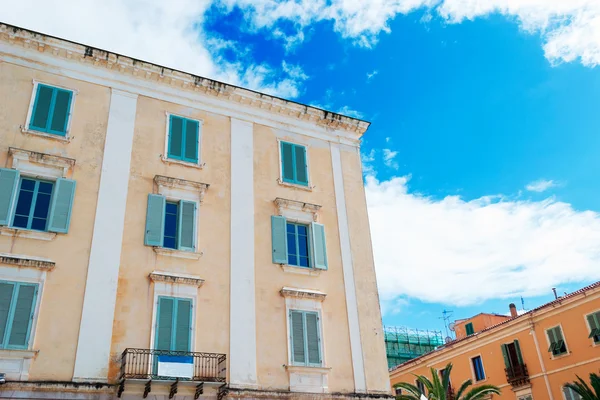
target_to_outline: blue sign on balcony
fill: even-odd
[[[193,356],[187,356],[159,355],[158,358],[158,368],[157,375],[159,376],[179,378],[193,378],[194,374]]]

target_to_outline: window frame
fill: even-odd
[[[295,231],[295,235],[297,250],[296,256],[299,261],[299,248],[297,226],[304,226],[307,230],[307,256],[308,266],[304,266],[297,264],[289,264],[289,244],[288,246],[287,261],[286,265],[291,267],[309,269],[315,269],[313,265],[312,244],[312,230],[310,224],[305,224],[300,221],[295,220],[291,220],[286,218],[286,241],[288,236],[287,228],[288,224],[296,227]]]
[[[277,143],[279,159],[279,174],[278,183],[285,186],[288,186],[302,189],[312,191],[313,187],[311,180],[310,168],[309,153],[310,146],[308,144],[287,140],[277,139]],[[295,181],[291,182],[284,179],[283,174],[283,161],[282,144],[284,143],[290,144],[294,146],[300,146],[304,147],[305,151],[306,170],[307,176],[307,182],[306,184]],[[295,161],[295,152],[293,158]],[[294,165],[294,173],[295,171],[295,163]]]
[[[564,400],[580,400],[583,398],[582,397],[571,389],[564,385],[561,388],[561,393]],[[570,392],[569,397],[567,397],[566,390],[567,390]]]
[[[422,392],[420,393],[424,395],[426,394],[426,390],[425,386],[419,379],[415,379],[415,386]]]
[[[202,168],[204,165],[202,162],[202,131],[204,120],[197,118],[192,118],[183,115],[172,113],[167,111],[165,112],[166,118],[166,122],[165,143],[164,152],[162,159],[164,162],[184,165],[198,168]],[[198,123],[197,158],[196,162],[185,159],[184,155],[182,153],[182,158],[172,158],[169,153],[170,149],[170,139],[171,117],[181,118],[185,120],[194,121]],[[184,139],[182,136],[182,144],[184,143]]]
[[[198,300],[197,302],[198,286],[182,284],[162,282],[154,282],[154,289],[153,304],[151,322],[151,334],[149,340],[149,348],[155,349],[158,336],[157,331],[158,306],[160,297],[165,297],[190,300],[192,304],[191,315],[190,352],[196,351],[196,320],[198,316],[197,309]],[[152,368],[152,357],[150,357],[149,364],[149,368]]]
[[[28,281],[16,280],[14,281],[6,279],[4,276],[0,276],[0,283],[5,283],[15,285],[13,288],[13,295],[9,308],[9,312],[7,316],[7,324],[5,328],[4,337],[0,338],[0,350],[30,350],[32,345],[39,311],[39,307],[41,296],[42,282],[38,281],[32,282]],[[16,305],[16,299],[14,296],[15,289],[17,285],[20,286],[31,286],[35,288],[35,292],[30,315],[30,321],[28,326],[28,330],[26,338],[26,344],[23,346],[8,345],[8,339],[12,330],[12,326],[14,318],[14,313]]]
[[[568,343],[567,343],[565,334],[561,324],[560,324],[553,326],[544,330],[547,341],[548,347],[548,351],[551,355],[551,358],[554,359],[564,357],[570,354],[569,349]],[[561,336],[562,336],[565,348],[564,352],[558,354],[554,354],[554,350],[550,351],[550,347],[552,343],[550,339],[549,332],[550,331],[557,328],[561,329],[560,330]]]
[[[22,132],[36,135],[52,139],[69,142],[71,138],[70,131],[71,133],[71,126],[74,113],[74,108],[76,97],[79,92],[77,89],[70,88],[63,86],[35,80],[32,80],[33,88],[25,124],[22,129]],[[39,85],[71,92],[71,99],[67,116],[66,126],[64,135],[61,133],[54,133],[50,131],[44,131],[31,127],[31,120],[33,116],[33,112],[37,102],[37,93]]]
[[[16,192],[13,201],[13,206],[11,207],[10,214],[11,221],[9,228],[27,231],[53,233],[47,230],[49,222],[52,202],[55,195],[56,181],[51,179],[34,177],[27,175],[20,174]],[[43,230],[32,229],[31,226],[36,203],[39,185],[40,182],[49,183],[53,185],[48,208],[48,212],[46,218],[46,222],[45,229]],[[14,226],[14,220],[16,216],[16,210],[20,195],[22,182],[25,179],[32,180],[36,182],[33,196],[28,217],[28,227],[20,227]]]
[[[292,308],[287,308],[288,332],[289,361],[291,366],[315,368],[322,368],[324,365],[324,361],[322,328],[321,311],[319,310],[308,310],[300,308],[290,307]],[[292,312],[297,312],[302,313],[304,330],[303,331],[304,341],[305,363],[295,362],[293,358],[293,333],[291,316]],[[306,314],[313,314],[317,316],[317,323],[318,345],[320,362],[318,364],[309,362],[307,333]]]
[[[587,327],[588,328],[586,332],[588,336],[588,339],[591,340],[592,344],[593,347],[600,346],[600,339],[597,342],[593,337],[589,337],[589,333],[590,334],[592,329],[587,318],[592,315],[597,314],[598,314],[597,322],[598,324],[598,329],[600,329],[600,309],[596,310],[586,314],[584,314],[584,320]],[[598,335],[599,337],[600,338],[600,332]]]
[[[473,376],[473,381],[475,384],[483,382],[487,380],[487,376],[483,362],[483,358],[482,358],[481,354],[477,354],[472,357],[470,357],[470,364]],[[475,368],[474,361],[477,358],[479,358],[481,363],[481,367],[483,374],[483,378],[480,380],[477,379],[477,372]]]

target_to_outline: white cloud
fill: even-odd
[[[373,164],[375,161],[376,155],[376,151],[377,150],[373,149],[368,153],[361,153],[361,158],[363,169],[363,173],[367,175],[374,175],[375,173],[375,169]]]
[[[558,185],[558,184],[552,180],[547,180],[541,179],[530,183],[525,186],[526,190],[530,191],[539,192],[543,192],[551,188],[559,186]]]
[[[351,108],[348,106],[343,106],[335,111],[336,113],[355,118],[360,119],[364,118],[364,114],[361,112]]]
[[[379,72],[378,70],[373,70],[371,73],[367,73],[367,82],[371,81]]]
[[[256,63],[251,57],[252,52],[242,48],[236,42],[212,36],[202,29],[206,12],[212,4],[212,0],[181,0],[170,2],[158,0],[139,0],[132,2],[113,0],[94,0],[86,1],[72,0],[56,1],[25,0],[3,4],[1,21],[123,54],[169,67],[290,98],[298,96],[302,91],[302,83],[306,78],[295,66],[289,68]],[[223,57],[223,50],[234,49],[238,59],[230,62]],[[48,18],[59,14],[62,18]]]
[[[396,157],[398,153],[397,151],[393,151],[389,149],[385,148],[384,150],[383,148],[383,158],[384,164],[388,167],[393,169],[397,169],[399,168],[398,164],[395,160]]]
[[[513,297],[518,295],[531,296],[547,293],[559,283],[588,281],[600,279],[600,214],[590,211],[575,211],[570,204],[548,199],[536,202],[511,200],[500,196],[488,196],[466,201],[457,196],[451,196],[438,200],[408,191],[409,177],[398,177],[385,181],[379,181],[371,175],[366,177],[366,190],[379,287],[382,299],[392,310],[396,299],[410,297],[430,302],[439,302],[457,305],[476,304],[488,299]]]

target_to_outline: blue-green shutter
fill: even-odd
[[[181,299],[176,299],[176,315],[174,339],[175,339],[173,350],[182,351],[190,351],[191,334],[192,320],[191,322],[192,314],[192,304],[191,300]]]
[[[55,91],[54,99],[49,132],[61,135],[66,135],[72,95],[71,91],[56,88]]]
[[[508,350],[507,345],[503,344],[501,346],[501,350],[503,355],[504,363],[505,361],[505,366],[507,369],[512,367],[511,366],[510,358]]]
[[[306,343],[308,359],[308,364],[313,365],[321,365],[320,345],[320,341],[319,322],[318,314],[313,312],[305,312],[306,324]]]
[[[295,183],[294,158],[294,152],[293,145],[285,142],[281,142],[281,152],[282,174],[282,178],[284,182]]]
[[[184,160],[189,162],[198,163],[198,153],[199,155],[198,147],[199,139],[198,141],[199,129],[199,122],[194,120],[189,120],[185,119],[184,151]]]
[[[166,200],[164,196],[153,194],[148,194],[148,200],[145,231],[145,237],[144,244],[148,246],[163,246],[165,215],[165,206]]]
[[[290,311],[290,320],[291,328],[290,326],[291,336],[291,346],[292,364],[306,364],[305,344],[304,331],[305,333],[304,324],[304,316],[302,312],[298,311]]]
[[[44,85],[38,84],[34,102],[30,124],[30,129],[46,132],[51,118],[50,111],[54,95],[54,89]]]
[[[468,323],[465,325],[466,335],[472,335],[474,332],[473,324],[472,323]]]
[[[273,263],[280,264],[287,264],[287,249],[286,218],[281,216],[271,216],[272,230],[272,259]]]
[[[323,225],[315,222],[311,223],[311,232],[313,243],[312,242],[313,264],[314,268],[320,269],[327,270],[328,266],[327,258],[326,243],[324,227]]]
[[[173,326],[175,299],[167,297],[159,297],[157,313],[155,348],[158,350],[172,350],[171,345],[172,344]]]
[[[7,332],[8,325],[9,319],[10,308],[12,300],[14,289],[14,283],[4,282],[0,282],[0,348],[5,347]]]
[[[53,192],[48,221],[48,231],[63,233],[67,233],[69,229],[74,197],[76,186],[76,181],[62,178],[58,178],[56,181]]]
[[[183,157],[183,139],[184,122],[183,118],[171,115],[169,121],[169,132],[168,155],[169,158],[177,159],[181,160]]]
[[[303,185],[308,185],[308,176],[306,156],[306,146],[294,145],[296,183]]]
[[[11,217],[12,207],[16,193],[19,180],[19,170],[0,168],[0,225],[9,225]]]
[[[177,237],[178,239],[178,249],[186,251],[195,251],[196,243],[196,202],[181,200],[179,204],[179,210],[178,233]]]
[[[16,300],[14,303],[12,314],[12,319],[10,322],[10,334],[8,340],[8,347],[13,348],[26,349],[28,346],[29,337],[34,313],[34,308],[37,291],[37,285],[19,283],[17,286]]]
[[[517,355],[517,360],[520,365],[523,365],[523,360],[519,342],[518,340],[514,340],[515,351]]]

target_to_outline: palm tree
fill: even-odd
[[[592,387],[590,388],[586,382],[581,378],[577,376],[578,381],[573,382],[566,385],[569,388],[581,396],[582,400],[600,400],[600,376],[594,373],[590,373],[590,382]]]
[[[472,384],[470,379],[462,383],[462,384],[454,396],[450,387],[450,374],[453,364],[449,363],[444,370],[442,381],[434,368],[431,368],[432,381],[423,375],[417,376],[417,380],[426,388],[427,395],[421,393],[420,389],[416,386],[405,382],[396,384],[394,387],[404,389],[409,394],[401,394],[395,397],[398,400],[422,400],[423,397],[429,400],[482,400],[487,396],[493,394],[500,394],[500,389],[492,385],[483,385],[469,389]]]

